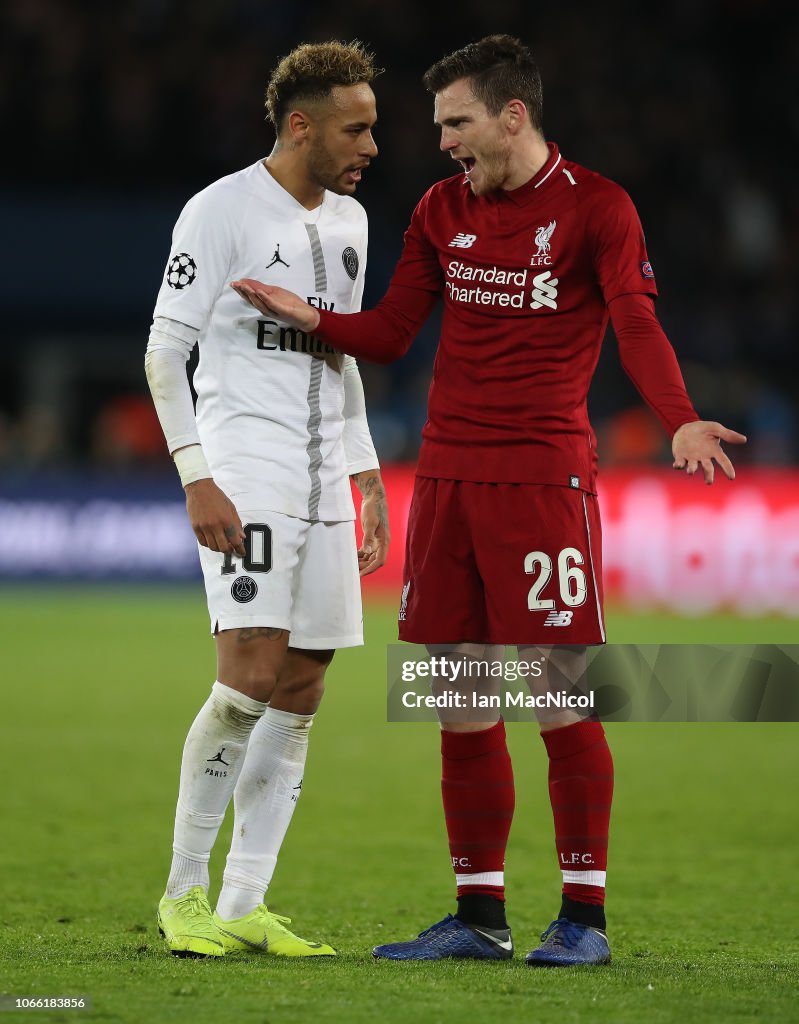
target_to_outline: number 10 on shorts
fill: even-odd
[[[246,555],[241,561],[243,570],[247,572],[260,572],[267,573],[271,571],[273,563],[272,534],[271,528],[266,523],[248,523],[243,526],[245,537],[244,544]],[[234,574],[238,571],[232,553],[228,552],[224,555],[221,571],[222,575]]]

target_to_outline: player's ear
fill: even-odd
[[[296,143],[300,143],[307,138],[311,124],[310,118],[305,112],[298,110],[294,110],[289,113],[286,122],[286,129],[289,141]]]
[[[512,99],[505,104],[502,111],[502,120],[509,131],[513,134],[517,134],[522,128],[528,119],[526,105],[520,99]]]

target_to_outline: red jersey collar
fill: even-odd
[[[558,177],[558,173],[564,164],[556,143],[548,142],[549,157],[541,169],[528,181],[514,190],[506,191],[501,189],[499,197],[509,200],[517,205],[526,205],[535,199],[543,189],[552,184]]]

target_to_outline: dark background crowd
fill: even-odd
[[[361,38],[386,70],[375,82],[379,121],[375,133],[380,153],[357,192],[371,219],[366,305],[378,300],[391,273],[412,208],[432,182],[453,173],[453,165],[439,151],[430,98],[419,81],[426,67],[445,53],[490,32],[510,31],[530,45],[543,71],[545,132],[568,157],[624,184],[639,209],[660,290],[659,315],[675,346],[698,411],[751,435],[741,462],[792,465],[799,454],[796,257],[799,252],[799,194],[797,176],[799,31],[796,5],[740,0],[684,0],[658,5],[506,0],[435,4],[414,0],[350,0],[345,4],[256,0],[129,0],[116,6],[94,0],[6,0],[0,9],[0,113],[4,154],[0,169],[2,345],[0,349],[0,465],[14,471],[95,466],[119,470],[167,465],[165,448],[147,396],[142,363],[152,308],[169,249],[171,228],[184,202],[204,185],[269,153],[274,137],[264,122],[263,89],[276,60],[301,41]],[[383,458],[415,458],[437,337],[431,321],[405,360],[386,369],[362,365],[373,431]],[[667,441],[625,377],[609,336],[591,394],[591,411],[605,465],[650,462],[666,457]]]

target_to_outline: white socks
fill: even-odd
[[[298,715],[269,707],[252,732],[244,763],[234,794],[235,822],[233,839],[223,878],[223,886],[216,909],[222,920],[233,920],[246,915],[262,903],[274,871],[278,854],[300,794],[308,745],[308,733],[313,721],[313,715]]]
[[[211,694],[193,722],[186,739],[181,766],[180,785],[175,824],[172,865],[165,893],[170,898],[178,898],[197,885],[208,888],[208,861],[242,766],[249,736],[267,708],[266,704],[255,700],[217,681],[213,685]]]

